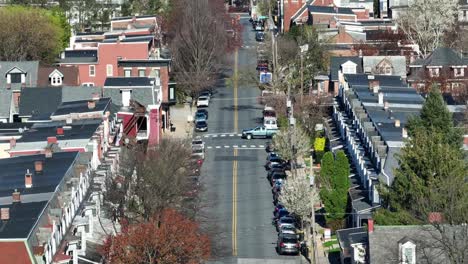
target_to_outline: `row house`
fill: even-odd
[[[11,157],[10,156],[8,152],[10,148],[10,141],[12,138],[15,139],[19,139],[22,135],[24,131],[28,130],[32,127],[33,123],[0,123],[0,159],[7,158]]]
[[[0,160],[2,185],[0,185],[0,258],[2,263],[18,264],[55,263],[67,263],[72,258],[64,254],[66,247],[62,243],[64,238],[74,219],[79,207],[82,203],[90,185],[90,172],[89,161],[86,155],[78,152],[66,152],[54,153],[49,151],[43,154],[24,156]]]
[[[334,24],[337,18],[338,19],[356,21],[358,18],[357,14],[350,8],[339,7],[323,6],[316,6],[310,5],[312,6],[308,6],[308,25],[327,25],[329,26]]]
[[[63,86],[59,87],[25,87],[21,89],[21,96],[19,102],[19,111],[18,118],[22,123],[30,122],[49,121],[52,113],[63,103],[67,102],[80,101],[93,99],[98,99],[102,93],[102,89],[98,87],[80,86]]]
[[[117,118],[122,121],[122,133],[125,138],[137,140],[148,140],[149,145],[153,145],[158,143],[162,133],[168,131],[171,127],[169,106],[175,103],[175,89],[174,85],[170,83],[166,86],[162,85],[162,79],[155,77],[116,77],[107,79],[104,88],[103,95],[111,98],[116,106],[120,107],[117,114]]]
[[[13,122],[18,112],[18,107],[21,88],[28,86],[37,86],[39,63],[38,61],[20,61],[16,62],[2,61],[0,63],[0,123],[8,123]]]
[[[468,81],[468,58],[450,48],[437,48],[425,58],[414,60],[410,65],[410,73],[408,77],[408,81],[411,86],[424,93],[430,87],[431,83],[438,83],[441,87],[442,91],[451,93],[456,96],[467,89]]]
[[[118,76],[118,69],[117,64],[119,59],[147,59],[151,57],[155,51],[154,38],[152,35],[137,36],[130,36],[123,34],[113,38],[107,38],[100,42],[96,50],[77,50],[65,51],[61,59],[57,64],[65,66],[78,66],[79,70],[79,76],[81,83],[91,86],[103,86],[106,78]]]
[[[331,58],[330,65],[330,93],[337,95],[339,90],[339,72],[346,74],[361,74],[363,73],[373,75],[384,75],[397,76],[405,80],[407,75],[406,64],[406,60],[405,56],[341,56],[343,57],[336,56]]]
[[[398,76],[359,74],[343,74],[339,71],[339,93],[337,102],[333,107],[333,117],[355,170],[354,174],[350,176],[351,186],[349,193],[351,204],[351,212],[348,224],[354,227],[359,227],[366,223],[372,217],[371,212],[380,206],[380,198],[377,187],[380,183],[390,187],[395,176],[394,171],[398,164],[396,157],[403,146],[408,135],[405,127],[410,116],[418,116],[424,100],[414,89],[410,87]]]

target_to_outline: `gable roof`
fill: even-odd
[[[441,47],[443,48],[438,48],[433,51],[429,56],[424,59],[415,61],[410,65],[435,66],[462,66],[467,65],[466,58],[463,57],[454,50],[450,48]]]
[[[63,75],[62,85],[65,86],[78,86],[79,84],[79,71],[77,66],[58,66],[54,67],[40,67],[38,72],[39,72],[38,80],[37,82],[37,86],[50,86],[50,81],[49,79],[54,71],[58,71],[59,73]]]
[[[309,5],[311,5],[314,0],[307,0],[291,17],[291,21],[295,21],[298,18],[307,10],[308,10]]]
[[[341,7],[321,6],[309,5],[308,8],[309,12],[314,13],[334,14],[337,15],[351,15],[356,16],[356,15],[352,10],[351,8]]]
[[[343,56],[341,57],[331,57],[330,66],[330,71],[331,81],[338,81],[338,72],[340,69],[341,65],[349,61],[353,62],[353,63],[357,64],[356,71],[358,73],[362,73],[362,58],[361,58],[357,56]]]
[[[37,87],[24,87],[21,92],[21,96],[19,104],[19,116],[40,116],[45,114],[49,114],[55,111],[55,110],[61,102],[62,98],[62,89],[55,87],[45,87],[41,88]]]
[[[151,84],[152,79],[147,77],[107,77],[105,82],[104,85],[105,88],[110,87],[120,88],[129,87],[153,87],[152,82]]]
[[[386,60],[392,65],[393,69],[393,75],[401,76],[402,77],[406,77],[406,60],[405,56],[364,56],[363,59],[363,66],[364,72],[373,72],[374,68],[380,63],[385,60]]]
[[[133,89],[131,93],[131,100],[134,100],[141,104],[141,105],[146,106],[153,104],[153,100],[152,89],[148,88],[144,89],[137,88],[139,89]],[[123,106],[122,101],[122,95],[120,91],[120,89],[106,88],[103,91],[103,96],[106,97],[110,97],[112,101],[112,103],[116,105],[117,106],[121,107]]]
[[[37,85],[39,62],[37,61],[0,61],[0,89],[5,88],[7,83],[6,74],[15,67],[26,73],[26,86],[33,86]],[[18,84],[11,84],[11,90],[21,90],[21,83]]]
[[[10,111],[12,99],[12,91],[4,88],[0,88],[0,118],[9,118],[10,116]]]

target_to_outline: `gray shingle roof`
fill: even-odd
[[[66,102],[91,99],[93,94],[96,93],[100,95],[102,94],[102,88],[100,87],[78,86],[80,87],[70,86],[66,86],[62,87],[62,102]]]
[[[453,49],[449,48],[441,47],[443,48],[438,48],[433,51],[428,57],[422,60],[418,60],[414,61],[411,65],[435,66],[461,66],[466,65],[466,58],[463,57]]]
[[[105,88],[108,87],[114,87],[118,88],[123,87],[121,88],[130,87],[152,87],[151,83],[152,79],[147,77],[108,77],[105,82],[104,84]]]
[[[31,116],[49,114],[53,112],[58,106],[61,102],[62,94],[62,89],[55,87],[45,87],[41,88],[37,87],[28,87],[22,89],[20,101],[19,106],[19,116]]]
[[[0,88],[0,118],[9,118],[10,116],[10,111],[12,99],[12,92],[11,90],[7,90],[4,88]]]
[[[384,60],[387,60],[392,65],[393,69],[393,74],[391,75],[396,75],[404,77],[406,77],[406,60],[405,56],[364,56],[363,59],[363,64],[364,72],[374,73],[374,70],[376,66]]]
[[[359,227],[357,228],[350,228],[338,230],[336,232],[337,238],[343,254],[345,258],[347,258],[351,257],[351,254],[352,250],[351,245],[355,243],[363,243],[367,245],[368,243],[368,238],[367,229],[363,227]]]
[[[340,57],[331,57],[330,67],[331,81],[338,81],[338,72],[341,68],[342,67],[340,66],[348,61],[354,62],[353,63],[357,64],[357,73],[362,73],[362,58],[355,56],[344,56]]]
[[[320,13],[332,14],[351,15],[355,15],[351,8],[339,7],[335,10],[335,8],[333,7],[325,6],[321,6],[309,5],[308,8],[309,12]]]
[[[25,72],[26,74],[26,86],[37,86],[37,78],[38,74],[39,62],[37,61],[0,61],[0,89],[5,89],[7,82],[6,73],[15,67]],[[12,84],[11,89],[14,90],[21,90],[21,83],[18,84]]]
[[[99,112],[102,112],[102,115],[108,109],[110,102],[110,98],[99,98],[101,99],[95,101],[95,107],[91,109],[88,108],[88,100],[81,100],[69,102],[64,102],[59,105],[56,110],[52,113],[51,117],[54,116],[67,115],[73,113]]]
[[[420,264],[439,263],[450,263],[449,260],[441,249],[442,246],[438,240],[440,237],[440,233],[434,230],[433,226],[375,226],[374,231],[369,233],[369,247],[370,263],[388,264],[399,263],[399,243],[405,241],[412,241],[416,246],[416,263]],[[450,231],[446,235],[450,236]],[[451,230],[455,229],[447,229]]]
[[[139,88],[135,89],[132,89],[131,95],[131,99],[136,101],[145,106],[147,106],[151,104],[153,104],[152,98],[152,89],[148,88]],[[120,107],[122,107],[122,95],[120,91],[120,89],[110,88],[104,88],[103,95],[105,97],[110,97],[112,101],[112,103]]]

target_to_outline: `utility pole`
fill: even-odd
[[[311,216],[311,227],[312,231],[310,232],[309,232],[311,237],[310,240],[312,244],[313,252],[313,261],[309,251],[309,259],[311,259],[311,263],[315,263],[314,264],[318,263],[318,252],[316,242],[316,236],[315,209],[315,203],[314,196],[311,196],[312,209]],[[311,152],[310,159],[310,177],[312,178],[314,177],[313,166],[313,155]],[[313,193],[317,193],[316,192],[315,178],[314,180],[311,188]]]

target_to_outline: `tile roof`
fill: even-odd
[[[308,8],[309,12],[318,13],[336,14],[345,15],[351,15],[355,16],[355,14],[352,10],[351,8],[342,7],[338,7],[335,9],[334,7],[326,6],[321,6],[309,5]]]
[[[25,72],[26,74],[26,86],[33,86],[37,85],[39,62],[37,61],[0,61],[0,89],[6,88],[7,80],[6,75],[8,71],[9,71],[15,67]],[[20,82],[15,84],[11,84],[11,90],[20,90],[21,86],[22,86]]]
[[[336,57],[331,57],[330,66],[330,70],[331,80],[334,81],[338,81],[338,72],[341,68],[342,67],[340,66],[348,61],[354,62],[353,63],[357,64],[357,73],[362,73],[362,58],[355,56],[344,56],[338,57],[334,56]]]
[[[51,85],[50,81],[49,76],[54,70],[58,70],[59,72],[63,74],[63,81],[62,79],[63,86],[78,86],[79,84],[79,74],[78,67],[74,66],[69,66],[65,67],[63,66],[49,67],[45,67],[43,66],[39,68],[37,86],[49,86]]]

